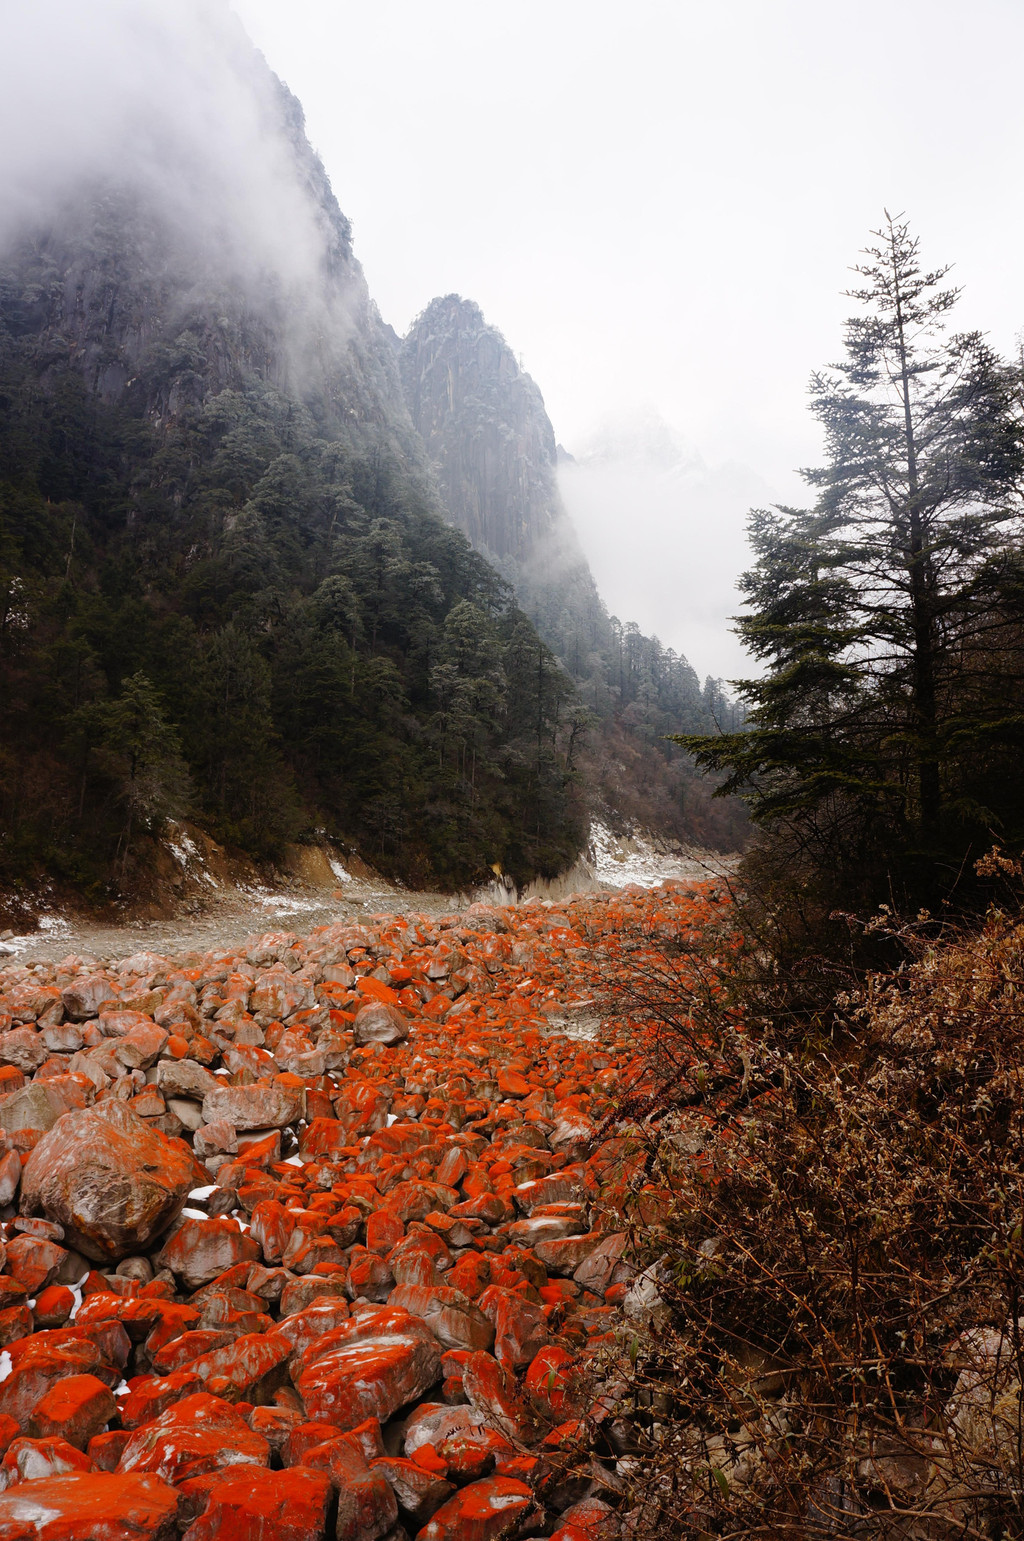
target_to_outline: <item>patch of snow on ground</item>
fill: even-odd
[[[71,923],[61,915],[45,914],[40,917],[37,924],[38,929],[34,932],[6,937],[0,943],[0,956],[16,954],[25,948],[39,942],[41,933],[54,941],[71,936]]]
[[[696,881],[717,876],[717,869],[697,855],[688,856],[684,852],[660,849],[645,835],[616,836],[606,824],[595,820],[590,829],[590,847],[593,853],[593,865],[598,882],[603,886],[624,887],[631,885],[652,887],[663,881],[674,879]]]
[[[195,843],[185,831],[181,829],[176,840],[168,840],[168,846],[174,856],[183,867],[187,866],[190,859],[201,862],[199,851]]]
[[[352,881],[352,877],[337,858],[329,857],[328,859],[331,870],[340,883],[348,883]]]
[[[274,891],[258,885],[239,885],[239,891],[273,915],[280,916],[310,912],[323,908],[323,901],[319,899],[305,899]]]

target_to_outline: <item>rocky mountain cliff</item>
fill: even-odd
[[[556,450],[554,435],[538,386],[520,368],[511,349],[474,302],[450,295],[435,299],[417,319],[401,345],[401,375],[410,414],[436,468],[444,500],[454,520],[476,546],[500,562],[527,563],[554,537],[564,539],[566,520],[555,482]]]
[[[559,451],[539,388],[520,368],[510,345],[473,302],[450,294],[430,302],[400,345],[401,376],[410,415],[424,442],[445,504],[456,524],[513,584],[518,600],[572,678],[588,713],[588,738],[580,759],[591,793],[614,824],[637,821],[662,834],[728,847],[742,839],[743,821],[739,808],[709,803],[709,787],[694,775],[688,758],[668,741],[667,734],[714,730],[717,686],[702,686],[687,659],[607,612],[562,498],[557,477]]]

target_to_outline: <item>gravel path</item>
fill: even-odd
[[[296,885],[285,890],[223,888],[203,911],[157,921],[105,923],[72,915],[44,916],[39,931],[25,935],[0,937],[0,967],[9,962],[55,961],[72,953],[101,960],[124,957],[143,949],[163,954],[236,948],[246,937],[270,930],[292,930],[307,936],[315,927],[349,919],[360,920],[373,913],[451,913],[471,902],[465,896],[413,891],[352,880],[340,901],[329,892]]]
[[[454,913],[464,909],[476,896],[507,904],[510,899],[495,886],[494,894],[458,895],[404,889],[378,878],[372,882],[351,877],[339,891],[294,882],[284,889],[222,885],[211,892],[198,913],[194,908],[166,920],[105,922],[68,913],[43,915],[38,930],[27,934],[0,933],[0,964],[58,960],[72,954],[100,961],[126,957],[143,949],[164,955],[220,949],[237,950],[244,938],[270,930],[288,930],[307,936],[314,928],[346,920],[361,920],[373,914]],[[560,883],[537,885],[538,896],[564,903],[576,889],[616,889],[631,885],[651,887],[666,879],[698,882],[730,872],[738,858],[710,853],[685,854],[655,847],[645,840],[617,839],[599,824],[593,831],[594,865],[581,863]]]

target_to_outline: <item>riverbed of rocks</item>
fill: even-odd
[[[650,939],[700,922],[715,894],[682,884],[504,908],[476,905],[455,916],[382,915],[320,927],[307,937],[272,931],[229,951],[8,965],[0,980],[0,1541],[171,1541],[403,1541],[490,1541],[521,1536],[610,1541],[628,1529],[629,1429],[614,1372],[618,1330],[634,1289],[619,1204],[641,1177],[614,1125],[616,1102],[639,1073],[639,1029],[611,1000]]]

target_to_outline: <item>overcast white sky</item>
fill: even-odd
[[[456,291],[475,299],[516,350],[542,389],[558,437],[572,451],[601,420],[650,404],[693,443],[710,466],[738,460],[784,499],[800,495],[790,469],[817,459],[817,436],[804,407],[808,374],[837,355],[849,266],[885,206],[909,213],[930,262],[954,261],[965,292],[959,323],[984,328],[1007,351],[1024,323],[1021,291],[1024,11],[1020,0],[499,0],[231,0],[256,43],[304,103],[311,138],[324,159],[382,314],[400,331],[435,294]],[[700,582],[689,532],[678,551],[663,550],[663,521],[652,534],[633,510],[629,560],[655,565],[651,585]],[[720,538],[734,541],[735,520],[726,520]]]

